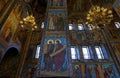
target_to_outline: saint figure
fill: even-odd
[[[64,62],[65,58],[65,50],[66,46],[63,46],[61,42],[61,40],[56,40],[56,44],[54,50],[55,52],[50,55],[50,56],[54,58],[55,70],[60,71],[62,70],[62,66]]]
[[[59,13],[57,18],[56,27],[57,30],[62,30],[63,32],[64,28],[64,20],[62,14],[63,13]]]
[[[50,71],[54,70],[53,69],[53,66],[54,62],[52,57],[50,57],[50,54],[52,54],[54,47],[54,46],[53,42],[54,44],[53,40],[48,40],[48,44],[46,46],[46,51],[44,53],[44,58],[45,66],[45,70]]]
[[[48,26],[50,30],[54,30],[55,28],[56,18],[54,13],[51,13],[49,19]]]

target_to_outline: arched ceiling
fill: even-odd
[[[74,18],[77,19],[85,19],[85,18],[87,14],[85,13],[88,13],[89,9],[94,6],[97,5],[111,9],[112,9],[112,6],[115,0],[67,0],[68,12],[68,19]]]
[[[103,6],[108,8],[112,8],[112,4],[113,4],[115,0],[67,0],[68,14],[68,19],[70,19],[74,17],[75,18],[76,16],[76,19],[82,18],[83,20],[84,18],[86,15],[86,14],[91,7],[95,5]],[[29,3],[33,11],[33,15],[34,15],[38,23],[39,21],[39,23],[45,20],[46,10],[47,4],[47,0],[23,0],[27,3]]]

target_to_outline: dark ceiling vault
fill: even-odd
[[[68,19],[72,18],[76,16],[77,16],[77,20],[79,18],[83,18],[84,19],[86,15],[86,14],[91,7],[95,5],[97,5],[107,7],[111,7],[114,2],[114,0],[67,0],[68,14]],[[27,2],[31,7],[33,11],[33,15],[35,16],[36,20],[36,21],[38,24],[45,20],[45,14],[46,16],[45,12],[46,13],[47,4],[47,0],[25,0],[25,2]]]

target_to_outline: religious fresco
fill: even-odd
[[[4,8],[8,1],[9,0],[0,0],[0,11]]]
[[[1,14],[0,21],[2,26],[0,26],[0,29],[2,29],[4,22],[5,21],[7,20],[3,20],[7,18],[5,17],[10,14],[8,12],[10,8],[15,1],[14,0],[8,1],[10,0],[1,0],[0,3],[0,8],[1,6],[0,11],[0,16]],[[3,22],[3,23],[2,24],[2,22]]]
[[[117,11],[119,15],[120,13],[120,7],[117,7]]]
[[[70,31],[69,35],[70,34],[69,36],[71,43],[79,44],[83,42],[87,41],[87,36],[85,32],[86,31],[77,31],[79,32],[74,31]]]
[[[49,0],[49,2],[48,6],[54,6],[52,7],[63,6],[64,5],[64,1],[62,0]]]
[[[120,78],[120,76],[115,65],[116,64],[102,64],[102,66],[104,78]]]
[[[69,36],[71,43],[78,43],[78,42],[77,38],[78,40],[77,35],[76,31],[70,31],[70,35]]]
[[[55,75],[57,71],[57,74],[62,75],[60,72],[66,73],[64,72],[67,71],[67,62],[66,47],[66,39],[64,38],[56,38],[52,37],[54,38],[46,38],[44,44],[44,48],[43,52],[42,56],[43,54],[41,65],[41,70],[42,68],[41,73],[42,74],[46,72],[47,75],[51,75],[49,74],[47,74],[51,72],[51,73]]]
[[[92,31],[88,29],[84,26],[83,28],[85,29],[81,30],[80,30],[76,28],[77,26],[73,24],[72,23],[72,28],[69,32],[69,36],[71,43],[79,44],[85,42],[89,41],[91,43],[95,42],[99,42],[102,41],[101,33],[100,32],[102,31],[96,30],[92,30]]]
[[[50,11],[48,14],[48,30],[52,30],[63,31],[65,30],[65,25],[64,27],[65,23],[64,21],[66,20],[64,20],[65,16],[64,18],[65,15],[63,10],[54,12]]]
[[[101,41],[100,31],[93,29],[95,30],[90,31],[89,35],[88,33],[89,36],[88,37],[90,41]]]
[[[86,37],[85,31],[78,31],[77,34],[78,39],[77,37],[79,43],[85,41],[86,41],[87,35]]]
[[[115,10],[119,17],[120,17],[120,0],[116,0],[113,5],[114,10]]]
[[[120,63],[120,44],[117,44],[113,46],[113,48],[115,52],[115,54],[117,58],[119,63]]]
[[[8,42],[9,42],[12,37],[14,34],[16,30],[18,22],[17,16],[15,15],[17,15],[15,11],[13,10],[9,16],[3,27],[1,34],[2,38]]]
[[[97,77],[98,73],[97,68],[95,64],[80,64],[78,65],[74,65],[73,70],[73,77],[71,78],[100,78],[98,77]]]
[[[114,64],[76,64],[74,65],[73,66],[73,73],[72,78],[119,78],[120,76],[118,73],[118,72]]]
[[[61,76],[65,77],[69,76],[68,71],[68,60],[67,47],[66,32],[65,33],[66,27],[66,23],[67,19],[66,21],[67,16],[66,9],[64,4],[66,3],[66,0],[48,0],[48,3],[49,1],[47,8],[48,6],[47,11],[47,16],[45,24],[46,24],[45,27],[46,29],[44,38],[41,45],[42,47],[39,59],[39,65],[38,69],[40,69],[37,71],[41,73],[38,73],[39,77],[56,77]]]
[[[45,24],[46,31],[45,29],[43,40],[42,40],[40,53],[38,67],[37,74],[38,72],[38,77],[57,77],[62,76],[62,77],[81,78],[106,78],[106,76],[104,76],[104,65],[108,64],[109,61],[112,61],[112,59],[109,59],[107,47],[101,41],[102,38],[104,41],[104,38],[100,36],[103,35],[100,30],[95,30],[87,29],[86,25],[82,22],[77,22],[74,18],[72,22],[71,19],[69,24],[67,24],[68,20],[66,19],[67,17],[66,8],[60,6],[62,6],[60,0],[49,0],[47,11],[47,15]],[[97,54],[98,50],[96,52],[96,47],[101,50],[99,50],[99,54]],[[81,6],[79,7],[77,7],[77,9],[82,11]],[[88,7],[92,4],[87,5],[87,3],[84,8]],[[87,56],[86,55],[91,58],[83,58]],[[89,2],[86,0],[85,1],[89,3],[90,3],[91,0]],[[98,58],[98,56],[100,56],[103,58]],[[80,1],[79,2],[77,5],[79,5]],[[64,2],[67,0],[63,0]],[[104,62],[108,61],[107,62],[107,63]],[[82,5],[84,2],[83,0],[83,2]],[[64,36],[63,34],[64,32]],[[67,48],[66,46],[67,44]],[[70,53],[71,51],[71,55]]]

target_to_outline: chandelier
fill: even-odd
[[[24,19],[20,21],[20,23],[21,27],[26,29],[34,31],[36,28],[37,30],[37,27],[34,16],[32,15],[30,15],[28,16],[24,18],[22,18]]]
[[[93,6],[89,11],[86,18],[87,20],[86,24],[92,24],[96,27],[94,27],[95,29],[97,27],[98,29],[98,25],[100,28],[100,25],[105,25],[110,23],[113,18],[113,16],[112,11],[106,8],[98,6]]]

